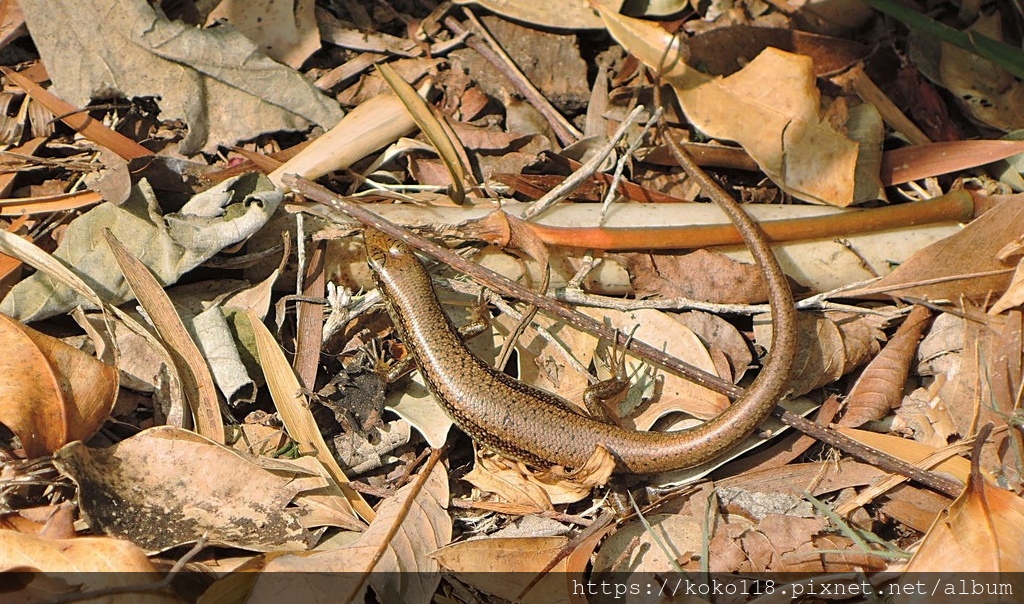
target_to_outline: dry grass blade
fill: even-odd
[[[97,204],[103,202],[103,196],[93,191],[80,191],[75,193],[29,198],[23,198],[5,199],[0,202],[0,216],[15,216],[41,214],[78,209]]]
[[[109,149],[126,160],[152,156],[152,152],[134,141],[108,128],[101,123],[67,102],[52,94],[25,76],[7,68],[0,68],[3,73],[35,100],[71,127],[93,142]]]
[[[274,337],[251,309],[246,312],[251,324],[261,366],[276,408],[290,436],[299,446],[301,453],[314,455],[330,473],[355,511],[367,522],[373,521],[375,513],[360,495],[347,485],[348,479],[332,455],[310,411],[302,392],[302,387]]]
[[[460,154],[454,141],[423,99],[389,64],[378,64],[378,71],[406,107],[417,124],[437,151],[449,172],[453,183],[452,198],[455,202],[461,204],[466,196],[465,185],[469,173],[462,159],[465,153]]]
[[[105,238],[126,280],[153,323],[159,336],[164,342],[181,377],[186,397],[191,407],[198,433],[220,444],[225,443],[224,426],[220,411],[215,384],[205,359],[186,329],[170,300],[159,283],[146,266],[131,254],[110,232],[106,230]]]

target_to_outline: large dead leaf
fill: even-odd
[[[326,481],[310,471],[286,462],[255,458],[215,443],[191,432],[165,426],[150,429],[109,448],[91,449],[77,441],[54,453],[54,464],[79,485],[79,506],[93,530],[130,540],[151,553],[194,542],[205,533],[211,543],[259,551],[305,549],[312,545],[315,536],[299,522],[300,510],[288,506],[299,492],[322,488]]]
[[[118,390],[118,370],[86,353],[65,344],[59,340],[33,330],[0,313],[0,349],[6,352],[0,356],[0,421],[20,438],[26,457],[31,458],[52,453],[68,442],[86,439],[96,432],[109,414]]]
[[[162,285],[168,285],[224,248],[244,239],[261,228],[276,209],[282,198],[265,177],[250,174],[225,181],[195,196],[177,213],[163,214],[151,187],[144,179],[133,189],[129,199],[119,206],[108,203],[100,205],[73,221],[53,256],[73,268],[106,302],[119,303],[133,299],[131,289],[121,276],[109,248],[95,243],[106,228],[153,272]],[[38,320],[66,312],[79,305],[96,306],[47,274],[37,273],[15,286],[0,304],[0,311],[25,322]]]
[[[1016,494],[994,486],[979,476],[972,479],[960,497],[938,516],[906,569],[907,572],[924,572],[1019,573],[1024,570],[1024,501]]]
[[[713,78],[688,67],[677,39],[656,24],[618,15],[598,6],[609,31],[627,50],[653,69],[661,70],[666,81],[672,84],[689,121],[708,136],[739,142],[766,174],[783,190],[801,199],[844,207],[855,201],[855,180],[859,145],[840,132],[820,112],[820,94],[816,86],[812,60],[808,57],[789,53],[769,47],[738,72],[725,78]]]
[[[934,573],[942,578],[928,595],[919,590],[906,589],[897,592],[906,596],[895,600],[901,604],[921,602],[960,603],[967,597],[983,596],[980,600],[993,603],[1016,602],[1024,587],[1024,533],[1024,501],[1017,494],[997,487],[983,478],[975,460],[967,487],[955,501],[938,515],[910,561],[903,570],[902,588],[920,579],[922,573]],[[974,455],[980,455],[980,446]]]
[[[161,119],[183,119],[190,129],[180,148],[183,153],[189,154],[257,136],[264,132],[305,129],[311,121],[324,127],[333,126],[343,115],[337,105],[310,85],[297,72],[266,57],[238,31],[228,28],[198,29],[182,22],[170,22],[143,0],[102,0],[72,4],[55,0],[24,0],[21,4],[32,38],[61,97],[75,106],[85,106],[91,98],[131,97],[160,97]]]

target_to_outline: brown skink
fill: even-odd
[[[696,466],[718,456],[748,436],[767,417],[787,388],[796,348],[796,311],[788,284],[763,234],[745,212],[719,188],[720,195],[711,194],[735,223],[765,272],[773,313],[772,355],[745,393],[724,412],[700,426],[678,432],[644,432],[626,429],[584,416],[564,399],[516,380],[492,368],[468,350],[440,305],[426,269],[406,244],[369,227],[363,234],[367,257],[389,313],[404,343],[410,350],[434,396],[457,425],[478,442],[505,455],[541,467],[556,465],[573,468],[581,467],[601,444],[608,449],[616,459],[616,472],[646,474]]]

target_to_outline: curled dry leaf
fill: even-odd
[[[375,151],[415,131],[417,126],[407,108],[396,95],[381,94],[361,103],[333,127],[271,173],[268,178],[278,187],[282,186],[281,178],[286,174],[295,174],[310,179],[315,179],[329,172],[346,168]]]
[[[553,504],[575,503],[589,496],[594,487],[606,484],[614,468],[614,459],[606,448],[598,447],[582,467],[570,473],[565,473],[555,468],[536,473],[529,472],[519,463],[500,456],[491,457],[477,454],[475,467],[464,478],[479,489],[497,494],[510,503],[547,511],[554,511]]]
[[[0,350],[6,351],[0,358],[0,421],[19,437],[27,457],[31,458],[52,453],[68,442],[86,439],[96,432],[109,414],[118,391],[118,373],[116,368],[56,339],[36,331],[0,313]]]
[[[792,395],[801,395],[833,382],[862,364],[877,353],[880,347],[879,341],[885,337],[879,328],[885,319],[874,315],[859,315],[851,317],[846,313],[828,313],[823,316],[810,313],[800,313],[800,348],[790,385]],[[766,333],[769,328],[766,321],[757,319],[754,327],[758,342],[770,341]]]

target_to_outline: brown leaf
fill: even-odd
[[[197,432],[206,437],[223,444],[225,440],[223,419],[221,415],[216,388],[210,369],[163,288],[146,266],[131,253],[110,231],[106,230],[104,234],[113,256],[139,302],[146,311],[162,341],[171,355],[183,381],[186,398],[190,405]]]
[[[439,565],[428,553],[450,543],[452,535],[452,522],[446,509],[450,494],[446,471],[442,464],[436,463],[420,490],[414,491],[415,482],[406,486],[381,504],[370,527],[353,543],[339,548],[303,555],[292,554],[278,557],[268,563],[247,602],[251,604],[266,604],[287,601],[301,601],[313,604],[359,600],[346,591],[355,588],[361,573],[371,571],[368,580],[382,602],[428,602],[440,580]],[[276,575],[289,576],[281,571],[302,571],[300,581],[278,581]]]
[[[972,479],[962,494],[936,518],[904,572],[1008,573],[1003,577],[1017,576],[1018,594],[1022,586],[1019,578],[1024,570],[1024,501],[1015,493],[998,488],[979,476]]]
[[[953,235],[921,249],[891,273],[871,286],[872,291],[889,291],[893,295],[939,300],[944,299],[958,301],[962,296],[971,299],[979,299],[1005,290],[1010,280],[1010,271],[1017,262],[1007,263],[998,254],[1006,245],[1016,240],[1024,230],[1024,204],[1020,203],[1024,196],[1015,195],[1009,197]],[[998,274],[987,274],[996,271],[1005,271]]]
[[[19,602],[49,602],[57,593],[88,591],[159,582],[162,578],[150,562],[143,551],[129,542],[107,537],[85,537],[70,539],[52,539],[0,529],[0,572],[38,570],[47,573],[63,573],[61,577],[48,578],[45,573],[31,574],[32,581],[13,596]],[[141,604],[168,604],[180,601],[167,592],[132,593],[132,601]]]
[[[314,455],[326,468],[353,508],[364,520],[371,521],[376,514],[358,492],[353,491],[348,485],[349,480],[331,453],[314,419],[297,378],[275,339],[253,310],[249,309],[246,313],[253,332],[260,363],[276,408],[292,439],[298,444],[301,453]]]
[[[0,313],[0,348],[9,352],[0,356],[0,421],[19,437],[27,457],[31,458],[54,452],[68,442],[85,439],[97,431],[108,415],[116,397],[118,386],[118,370],[56,339],[31,329]]]
[[[570,540],[566,536],[550,537],[492,538],[467,541],[447,546],[434,553],[433,557],[444,567],[454,572],[456,576],[485,593],[513,601],[536,604],[558,604],[570,602],[566,573],[568,560],[563,557],[550,569],[549,573],[519,601],[518,597],[527,583],[525,579],[548,567],[549,563],[562,555]]]
[[[915,306],[907,318],[890,341],[866,368],[850,391],[846,401],[847,412],[838,424],[845,426],[856,427],[870,421],[880,419],[901,404],[905,384],[918,342],[931,317],[930,310],[921,306]]]
[[[260,551],[306,549],[312,545],[314,535],[299,523],[300,510],[289,505],[300,491],[323,488],[325,480],[313,472],[286,462],[257,458],[235,451],[188,431],[164,426],[150,429],[108,448],[92,449],[78,442],[68,445],[53,455],[55,464],[78,484],[81,509],[93,530],[130,540],[151,553],[194,542],[206,533],[211,543]],[[121,510],[134,510],[130,515]]]
[[[713,303],[728,303],[747,304],[764,302],[767,298],[762,272],[757,266],[736,261],[717,252],[699,250],[685,255],[622,254],[617,255],[630,273],[633,289],[637,298],[668,298],[681,297]]]

